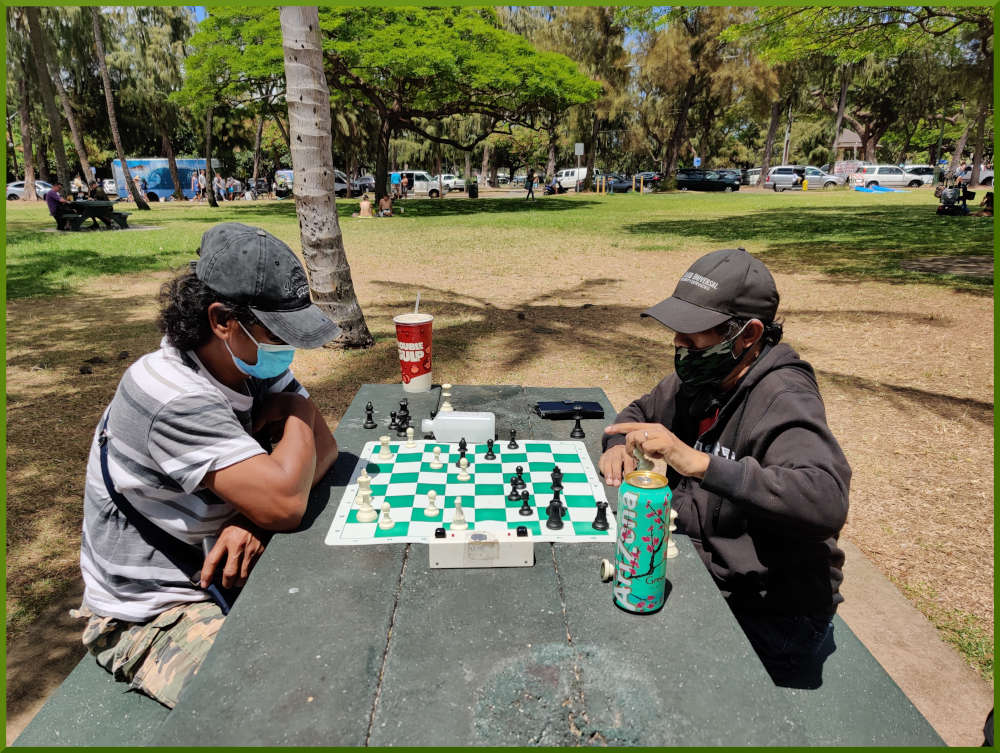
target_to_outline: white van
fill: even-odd
[[[408,183],[407,192],[413,194],[425,194],[431,198],[437,198],[442,195],[447,194],[449,190],[447,183],[443,186],[443,194],[442,193],[440,183],[426,172],[422,171],[399,171],[401,176],[406,175],[408,179]]]
[[[587,167],[581,167],[579,168],[568,168],[560,170],[556,173],[556,180],[565,188],[569,190],[574,190],[579,182],[581,184],[586,180]],[[592,178],[603,174],[599,168],[595,168]]]

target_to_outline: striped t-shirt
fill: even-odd
[[[287,391],[309,396],[289,371],[269,380],[246,378],[246,393],[234,391],[215,379],[192,351],[180,352],[164,338],[158,351],[143,356],[126,371],[105,414],[108,418],[108,467],[115,487],[135,509],[174,537],[200,547],[204,538],[216,534],[238,511],[200,484],[207,472],[224,468],[266,451],[249,433],[255,403],[270,393]],[[120,512],[105,488],[100,462],[99,425],[93,439],[87,467],[81,552],[81,568],[85,585],[84,602],[94,613],[134,622],[146,621],[173,605],[209,599],[207,593],[195,587],[164,555],[150,546]]]

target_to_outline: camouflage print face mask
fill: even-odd
[[[746,326],[746,325],[732,337],[714,345],[699,349],[683,347],[675,347],[675,371],[685,387],[693,388],[712,385],[717,386],[734,368],[740,357],[734,353],[734,345]]]

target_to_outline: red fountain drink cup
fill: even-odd
[[[433,316],[422,313],[407,313],[393,317],[396,327],[399,361],[400,359],[403,388],[405,392],[424,392],[429,390],[432,382],[432,328]]]

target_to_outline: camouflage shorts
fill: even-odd
[[[146,623],[134,623],[96,615],[84,606],[75,614],[90,618],[83,632],[83,643],[96,657],[99,664],[113,674],[116,680],[130,683],[130,687],[146,694],[168,707],[173,708],[183,687],[189,678],[196,674],[225,618],[215,602],[205,601],[170,608]]]

